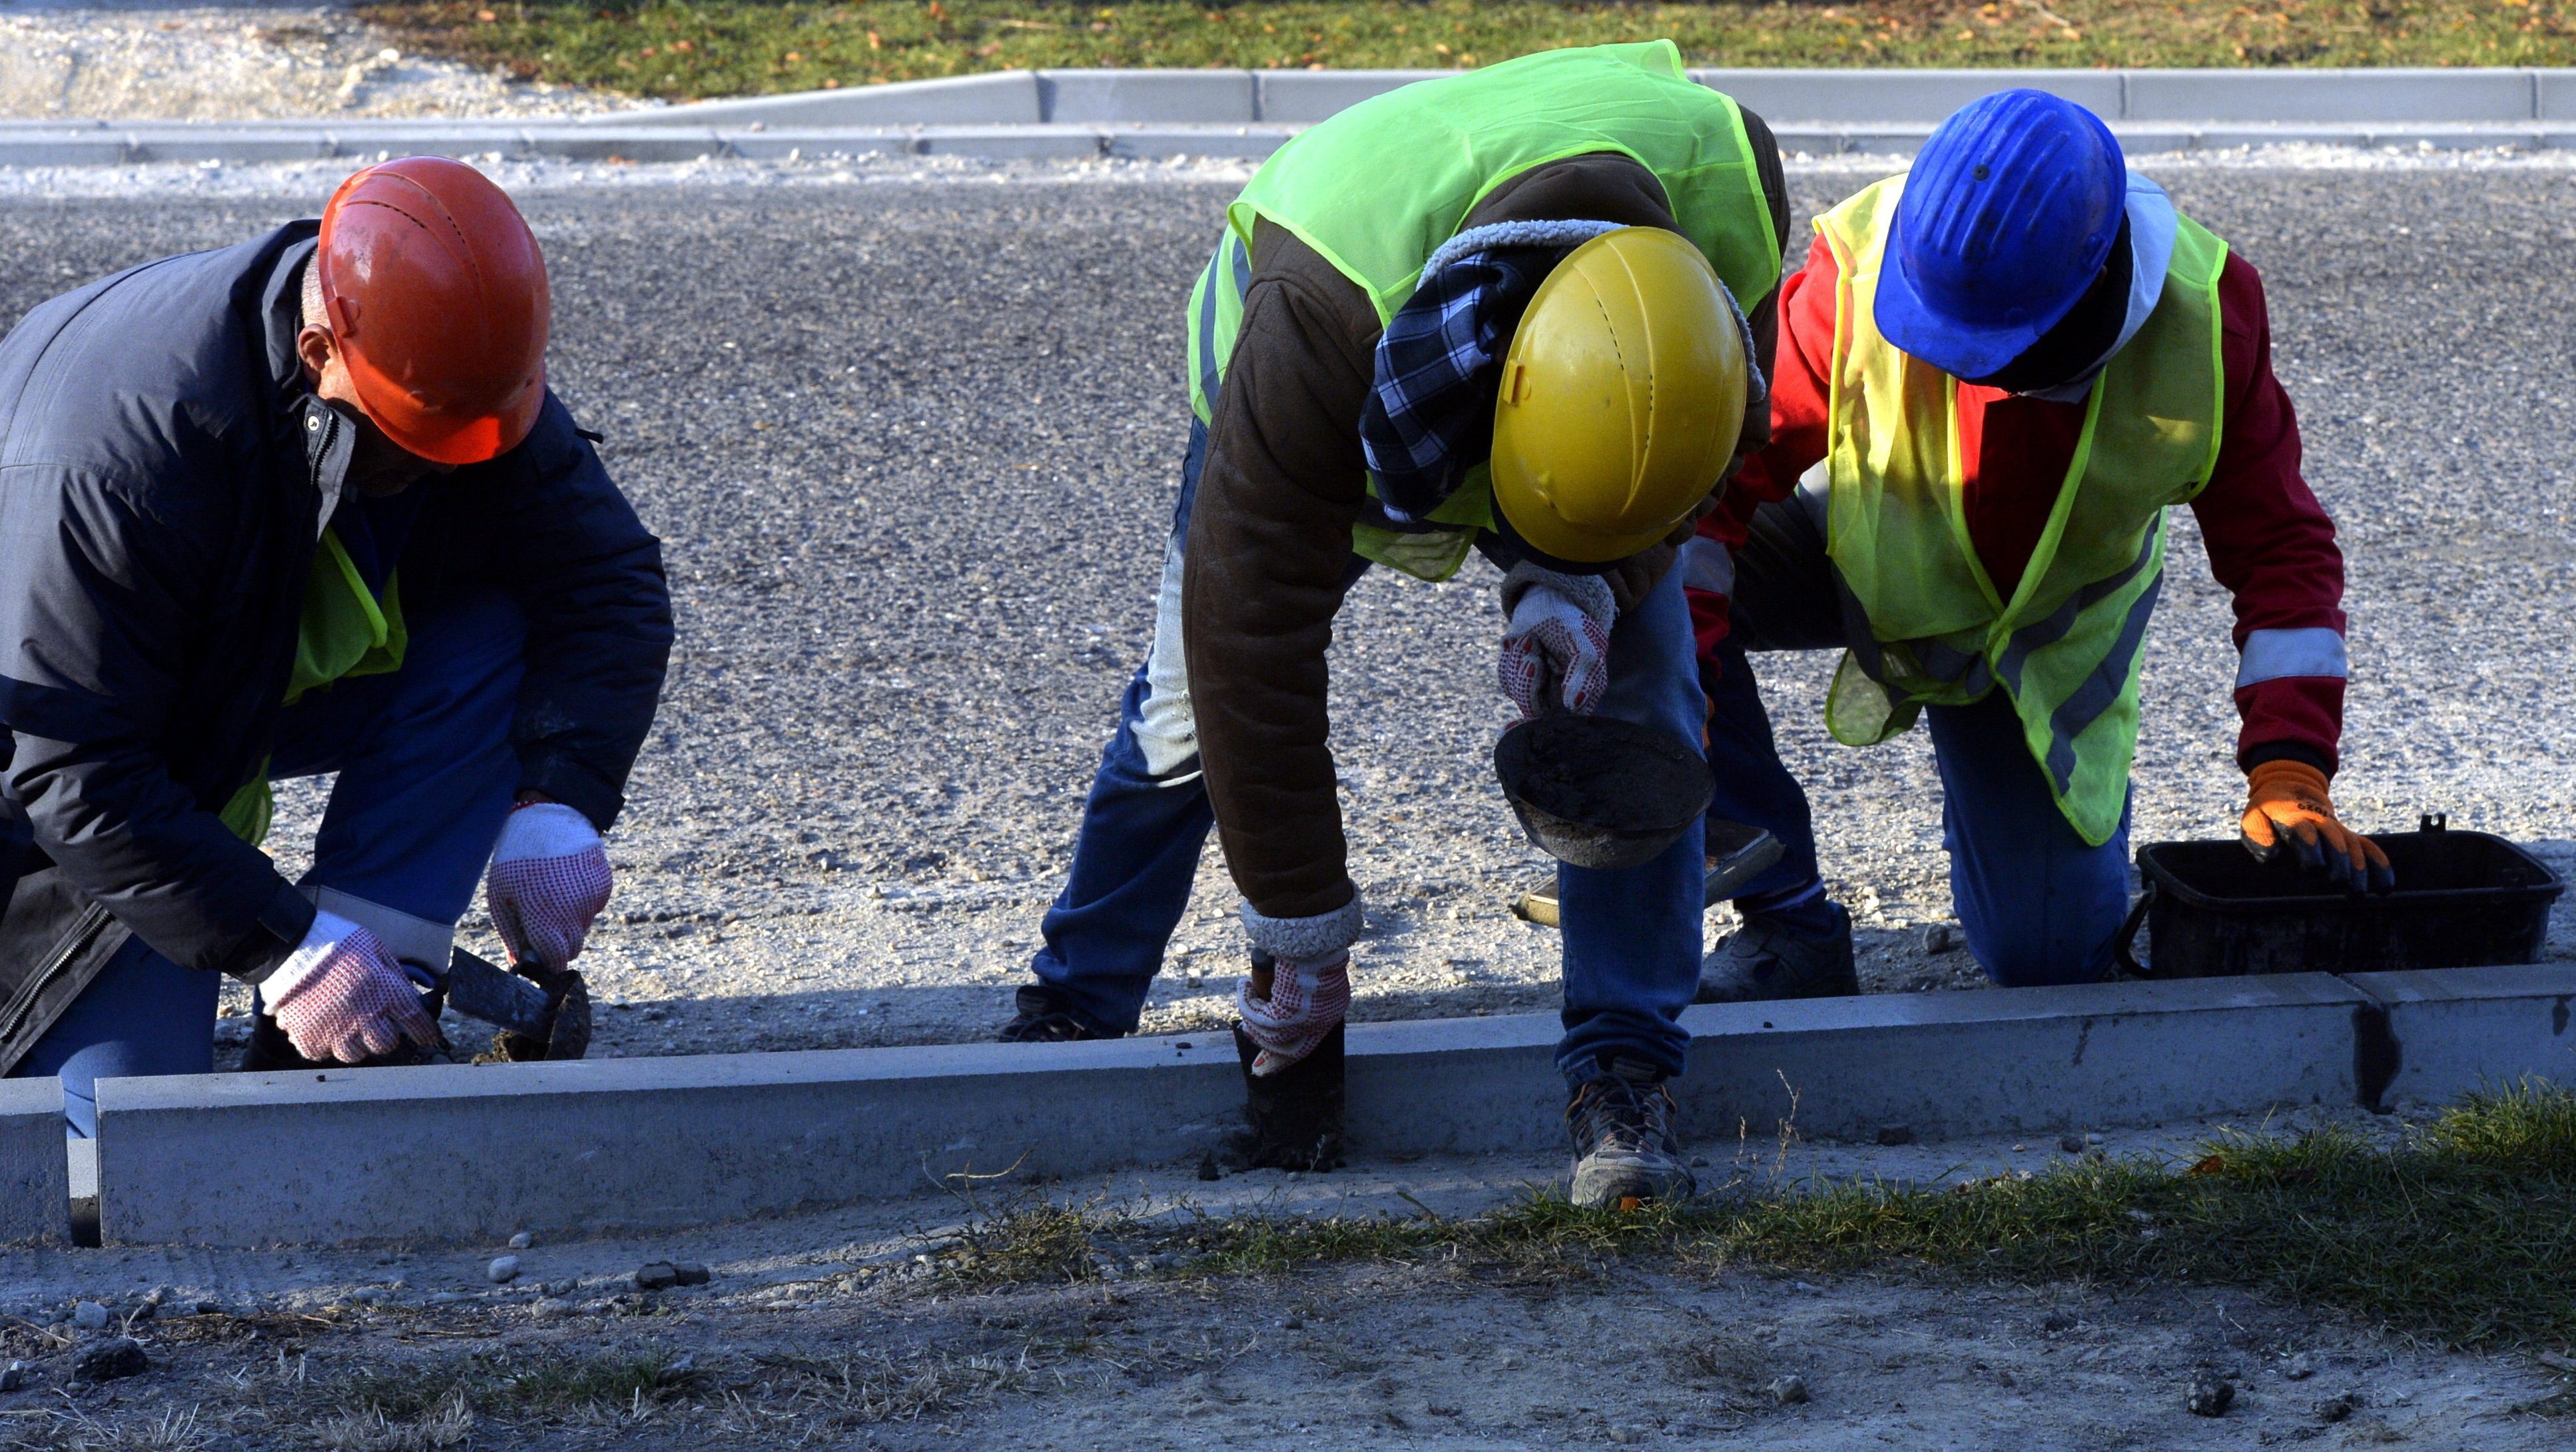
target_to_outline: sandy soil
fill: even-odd
[[[335,9],[255,6],[70,8],[0,1],[0,118],[226,120],[298,117],[490,117],[558,115],[630,106],[625,99],[549,83],[524,83],[455,62],[404,56],[384,32]]]
[[[1120,1231],[1093,1240],[1094,1279],[975,1292],[922,1267],[976,1218],[941,1196],[671,1233],[541,1242],[518,1252],[519,1279],[495,1288],[485,1269],[503,1245],[283,1251],[0,1251],[0,1356],[29,1362],[27,1389],[0,1397],[0,1445],[186,1448],[295,1443],[376,1452],[449,1445],[534,1447],[977,1446],[1048,1448],[1402,1444],[1462,1448],[1554,1444],[1810,1448],[2235,1447],[2286,1442],[2518,1451],[2566,1446],[2568,1421],[2533,1410],[2570,1382],[2524,1354],[2458,1354],[2241,1291],[2174,1287],[2020,1286],[1906,1275],[1802,1276],[1650,1259],[1504,1274],[1438,1265],[1328,1265],[1285,1276],[1202,1278],[1144,1255],[1145,1237]],[[1562,1172],[1557,1160],[1498,1156],[1367,1166],[1323,1177],[1251,1171],[1207,1185],[1180,1168],[993,1193],[983,1210],[1047,1201],[1122,1210],[1146,1227],[1208,1214],[1453,1216],[1486,1210]],[[506,1376],[686,1356],[695,1370],[660,1401],[352,1417],[351,1394],[470,1371],[488,1391]],[[2056,1146],[1993,1140],[1903,1147],[1702,1145],[1720,1174],[1757,1186],[1824,1176],[1950,1181],[2037,1168]],[[157,1287],[167,1304],[213,1304],[221,1314],[132,1323],[154,1368],[134,1379],[73,1391],[65,1376],[82,1335],[60,1319],[82,1298],[124,1317]],[[2213,1125],[2105,1133],[2103,1151],[2177,1157]],[[633,1270],[654,1260],[698,1260],[714,1273],[704,1288],[636,1294]],[[2226,1379],[2238,1396],[2223,1418],[2188,1414],[2185,1390],[2200,1375]],[[1799,1378],[1808,1401],[1780,1400],[1785,1377]]]

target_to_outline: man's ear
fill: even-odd
[[[328,328],[307,323],[299,332],[296,342],[297,353],[305,372],[308,385],[318,385],[336,356],[336,340]]]

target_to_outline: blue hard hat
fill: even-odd
[[[1896,347],[1959,378],[1990,376],[2023,352],[2080,301],[2107,260],[2123,215],[2126,186],[2124,156],[2107,126],[2082,106],[2034,89],[2013,89],[1984,96],[1952,114],[1922,147],[1904,184],[1873,305],[1877,328]]]

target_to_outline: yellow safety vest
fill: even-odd
[[[324,530],[308,573],[285,704],[292,705],[308,692],[344,678],[398,671],[407,647],[407,634],[399,599],[397,577],[389,576],[381,603],[370,590],[335,532]],[[242,786],[219,815],[234,834],[255,845],[265,840],[273,816],[274,800],[265,760],[251,780]]]
[[[1837,739],[1856,746],[1887,740],[1909,729],[1923,704],[1965,705],[2002,686],[2061,810],[2087,843],[2106,843],[2121,821],[2135,749],[2143,633],[2162,582],[2165,508],[2191,500],[2212,475],[2221,437],[2224,381],[2216,290],[2227,246],[2204,228],[2182,217],[2160,300],[2142,328],[2110,361],[2088,394],[2080,438],[2043,533],[2010,599],[2001,596],[1979,561],[1965,521],[1955,378],[1899,350],[1879,333],[1871,311],[1904,177],[1877,182],[1815,222],[1840,270],[1830,391],[1828,554],[1870,628],[1843,656],[1827,700],[1827,725]]]
[[[1657,175],[1681,233],[1700,249],[1744,307],[1772,291],[1780,271],[1778,242],[1739,110],[1731,98],[1688,79],[1675,44],[1667,40],[1542,52],[1474,71],[1412,84],[1353,106],[1296,136],[1272,156],[1228,210],[1229,228],[1192,292],[1187,330],[1193,411],[1208,423],[1238,336],[1255,222],[1265,218],[1306,242],[1368,295],[1383,325],[1413,293],[1423,266],[1489,192],[1512,178],[1549,162],[1605,151],[1628,155]],[[1481,464],[1420,531],[1355,525],[1354,550],[1378,562],[1431,581],[1452,576],[1493,517],[1489,479]]]

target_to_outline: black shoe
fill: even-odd
[[[1015,995],[1016,1015],[999,1030],[996,1038],[1001,1042],[1042,1043],[1113,1039],[1121,1034],[1098,1030],[1075,1013],[1068,998],[1059,990],[1043,983],[1020,986]]]
[[[1836,924],[1825,936],[1806,936],[1758,914],[1747,916],[1743,927],[1704,960],[1695,1003],[1724,1003],[1856,995],[1858,991],[1850,916],[1838,905],[1828,904]]]
[[[1677,1108],[1660,1072],[1630,1059],[1615,1059],[1606,1071],[1576,1090],[1566,1113],[1575,1153],[1570,1198],[1577,1207],[1631,1209],[1649,1200],[1687,1200],[1696,1193],[1696,1184],[1670,1124]]]

